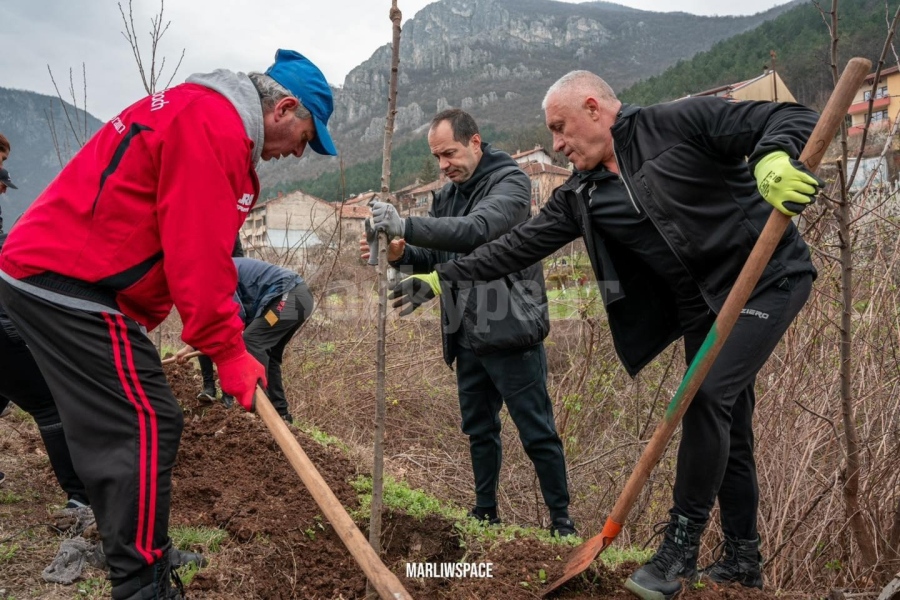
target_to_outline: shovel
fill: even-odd
[[[792,219],[774,209],[703,344],[689,367],[662,420],[654,432],[618,499],[601,532],[573,550],[565,566],[563,575],[543,592],[543,596],[549,595],[589,567],[596,557],[614,541],[645,483],[660,458],[689,405],[711,367],[791,220]],[[811,172],[815,172],[825,152],[838,130],[856,93],[870,70],[871,61],[861,58],[854,58],[849,61],[799,159]]]
[[[255,408],[289,461],[340,538],[362,569],[367,578],[382,600],[413,600],[396,576],[385,566],[329,487],[301,447],[287,425],[281,418],[261,388],[257,387],[255,394]]]

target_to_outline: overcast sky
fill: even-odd
[[[166,0],[164,20],[172,23],[161,43],[159,54],[167,58],[160,89],[166,83],[183,49],[186,54],[173,82],[182,82],[187,75],[222,67],[237,71],[265,70],[279,47],[294,49],[312,58],[332,84],[342,84],[347,73],[391,39],[391,25],[388,18],[389,0]],[[68,101],[69,69],[75,70],[75,87],[82,107],[82,62],[87,70],[87,110],[104,121],[145,94],[130,49],[121,33],[124,29],[116,0],[3,0],[0,4],[3,43],[0,52],[0,86],[55,95],[48,71],[48,64]],[[741,0],[732,3],[721,0],[621,0],[617,3],[645,10],[686,12],[701,15],[751,15],[788,1],[784,0]],[[151,17],[159,9],[159,0],[134,0],[134,21],[146,50]],[[405,21],[434,0],[399,0]]]

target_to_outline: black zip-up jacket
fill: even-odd
[[[392,263],[398,270],[429,274],[438,265],[465,255],[506,233],[530,217],[531,185],[528,177],[510,156],[483,143],[483,155],[470,179],[459,185],[451,182],[435,193],[428,217],[407,217],[405,223],[406,248],[401,259]],[[448,365],[452,365],[457,353],[452,338],[461,329],[467,344],[477,356],[529,347],[542,341],[549,332],[550,322],[542,267],[539,261],[530,261],[492,277],[461,280],[441,295],[443,355]]]
[[[773,209],[757,192],[753,169],[760,158],[773,151],[782,150],[797,159],[819,116],[814,111],[793,103],[743,102],[735,103],[716,98],[693,98],[647,107],[623,107],[611,130],[619,169],[632,201],[644,211],[701,290],[707,305],[718,313]],[[620,360],[632,377],[683,333],[672,291],[655,273],[614,240],[603,240],[591,226],[585,195],[579,191],[586,182],[596,181],[601,194],[603,181],[615,176],[601,167],[591,172],[577,173],[558,189],[537,216],[465,258],[436,267],[441,281],[490,279],[539,260],[578,237],[583,235],[607,311],[611,332]],[[760,290],[789,274],[815,273],[808,248],[792,223],[777,247],[756,288]]]

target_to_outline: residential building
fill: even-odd
[[[725,85],[687,96],[694,97],[713,96],[742,101],[753,100],[787,102],[797,102],[776,71],[769,69],[757,77],[744,81]]]
[[[573,173],[569,170],[549,163],[537,162],[528,162],[521,167],[528,175],[532,183],[531,206],[532,214],[536,214],[546,203],[550,198],[554,190],[565,182]]]
[[[869,132],[890,131],[897,116],[900,111],[900,68],[893,66],[882,71],[873,94],[874,72],[869,74],[857,92],[853,102],[848,110],[850,118],[850,124],[849,135],[861,134],[869,108],[870,99],[872,101],[872,115]]]
[[[542,146],[538,144],[531,150],[517,152],[511,156],[521,167],[529,163],[537,163],[551,165],[552,163],[552,159]]]
[[[313,196],[300,191],[296,191],[257,205],[250,211],[241,230],[241,238],[247,256],[266,260],[281,259],[289,254],[291,258],[290,263],[304,261],[309,250],[324,244],[330,244],[336,228],[337,214],[333,205]]]

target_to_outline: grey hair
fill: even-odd
[[[263,108],[264,113],[270,112],[274,107],[277,102],[284,98],[289,97],[297,99],[298,105],[294,112],[295,116],[300,119],[311,119],[312,115],[299,99],[283,86],[272,78],[262,73],[256,72],[250,72],[248,76],[258,91]]]
[[[617,98],[615,92],[603,79],[587,70],[575,70],[566,74],[552,84],[546,93],[542,102],[542,110],[546,110],[549,98],[559,92],[572,92],[576,91],[596,96],[599,101],[609,104],[617,102]]]

